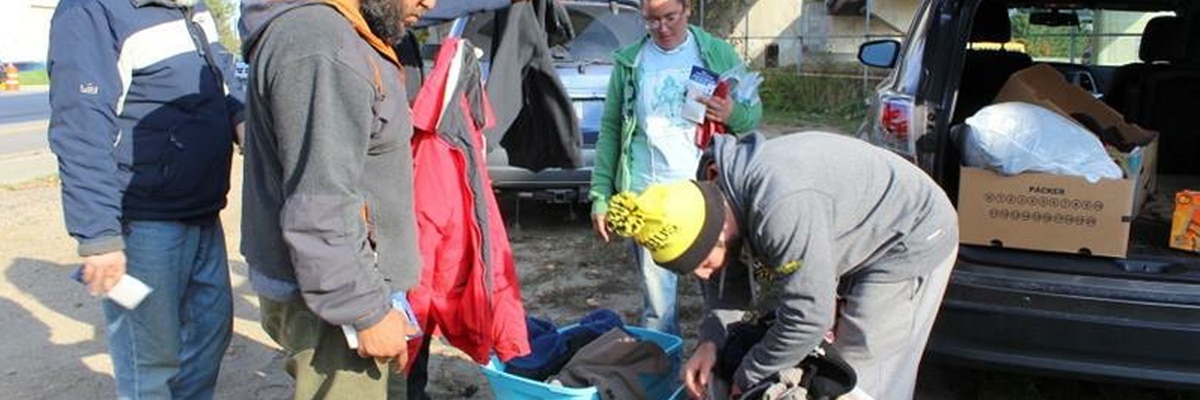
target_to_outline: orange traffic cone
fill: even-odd
[[[5,68],[5,91],[19,91],[19,72],[17,67],[13,63],[9,63]]]

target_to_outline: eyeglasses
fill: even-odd
[[[667,14],[666,16],[659,18],[651,18],[643,17],[645,27],[649,30],[656,30],[665,25],[671,26],[683,18],[683,11],[678,11]]]

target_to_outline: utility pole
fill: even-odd
[[[866,0],[865,10],[864,33],[864,38],[863,42],[869,41],[871,37],[871,22],[873,10],[874,0]],[[869,74],[869,69],[866,65],[862,65],[862,71],[863,93],[867,93],[870,91]]]
[[[747,65],[750,65],[748,51],[749,53],[749,30],[750,26],[749,21],[749,2],[752,0],[742,0],[742,11],[744,15],[743,32],[743,58]]]

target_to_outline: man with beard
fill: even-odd
[[[299,0],[295,1],[247,1],[243,5],[246,57],[250,63],[248,94],[249,117],[246,137],[242,250],[249,265],[250,282],[259,295],[264,330],[289,353],[286,369],[296,380],[295,398],[385,399],[390,389],[403,394],[402,379],[388,379],[403,372],[408,350],[406,336],[416,332],[392,302],[417,283],[420,269],[412,192],[413,172],[410,143],[412,130],[402,69],[392,47],[402,40],[406,27],[435,5],[435,0]]]

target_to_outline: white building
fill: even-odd
[[[4,0],[0,2],[3,8],[0,12],[0,61],[43,61],[47,58],[49,37],[50,21],[58,0]]]
[[[907,29],[919,0],[905,0],[871,1],[869,6],[873,11],[869,17],[862,12],[868,7],[868,0],[757,0],[742,14],[728,38],[744,56],[758,66],[768,62],[782,66],[816,61],[811,57],[822,57],[830,61],[846,61],[853,60],[859,46],[868,35],[873,38],[902,36]]]

